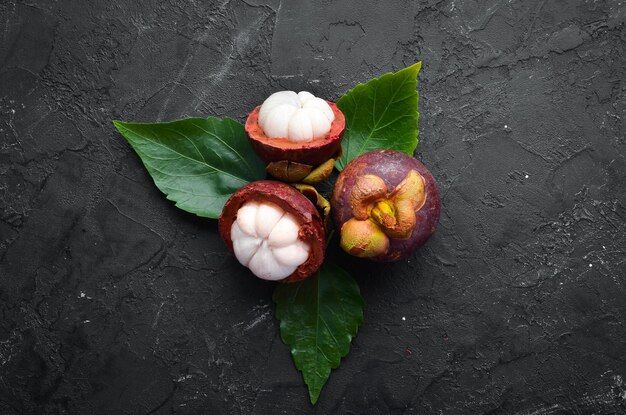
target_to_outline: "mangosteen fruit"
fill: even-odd
[[[440,216],[440,204],[439,191],[433,176],[420,161],[403,153],[390,150],[381,150],[366,153],[352,160],[339,175],[335,184],[331,200],[332,211],[335,224],[340,233],[340,246],[347,252],[352,255],[377,261],[393,261],[405,258],[425,243],[435,230]]]
[[[315,96],[308,92],[281,91],[273,94],[249,114],[245,125],[245,129],[254,150],[266,164],[268,173],[281,180],[289,182],[316,182],[324,180],[331,174],[334,161],[341,153],[341,140],[345,127],[345,117],[335,104]]]
[[[306,278],[318,270],[322,263],[325,251],[325,233],[323,221],[313,203],[301,193],[290,185],[275,181],[263,180],[250,183],[233,194],[225,204],[218,222],[219,233],[230,250],[242,265],[248,267],[253,274],[262,279],[274,281],[293,282]]]

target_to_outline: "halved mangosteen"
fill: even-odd
[[[311,172],[316,171],[317,167],[341,155],[341,140],[345,127],[345,117],[336,104],[316,97],[308,92],[281,91],[273,94],[251,112],[246,121],[245,128],[253,148],[266,164],[269,173],[280,180],[291,182],[305,181]],[[322,169],[327,174],[320,174],[319,168],[315,177],[309,177],[309,182],[325,180],[332,170]]]

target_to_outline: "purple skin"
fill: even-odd
[[[416,224],[409,238],[404,240],[390,238],[389,250],[385,254],[369,258],[376,261],[395,261],[406,257],[419,247],[423,245],[434,232],[440,217],[440,202],[439,191],[433,176],[420,161],[403,153],[389,150],[381,150],[367,153],[352,160],[340,174],[334,187],[332,198],[332,208],[334,220],[337,229],[341,230],[343,224],[353,217],[349,200],[352,189],[358,176],[369,174],[376,175],[383,179],[389,191],[393,190],[406,176],[410,170],[415,170],[423,177],[425,184],[426,199],[423,206],[416,211]]]

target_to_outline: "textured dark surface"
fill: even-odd
[[[626,92],[626,1],[609,1],[376,1],[222,1],[1,1],[0,12],[0,414],[44,413],[219,414],[373,413],[609,414],[626,412],[625,142]],[[269,93],[282,88],[305,89],[334,100],[357,83],[419,61],[425,62],[420,77],[421,143],[417,153],[438,180],[442,191],[442,217],[438,232],[411,261],[390,265],[365,265],[339,257],[359,280],[366,303],[365,322],[341,368],[333,373],[315,408],[310,406],[305,388],[279,335],[271,301],[272,285],[254,279],[229,256],[217,233],[216,224],[179,211],[159,193],[128,144],[114,130],[110,120],[154,121],[190,116],[229,115],[240,120]]]

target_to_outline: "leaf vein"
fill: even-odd
[[[167,146],[155,140],[153,140],[146,136],[139,133],[126,129],[141,138],[151,143],[163,148],[168,151],[172,152],[179,155],[184,158],[196,163],[205,165],[207,168],[212,169],[227,176],[229,176],[243,183],[248,183],[248,181],[242,178],[229,173],[212,166],[205,162],[202,162],[196,159],[194,159]],[[152,157],[147,155],[144,153],[147,157]]]

